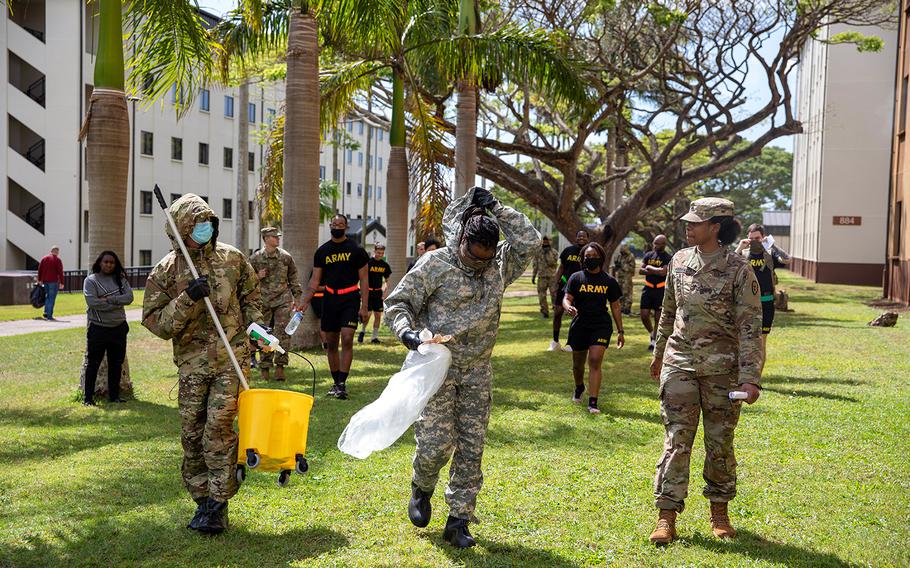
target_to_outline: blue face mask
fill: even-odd
[[[214,233],[214,229],[211,221],[206,221],[204,222],[196,223],[190,237],[198,244],[203,245],[210,241]]]

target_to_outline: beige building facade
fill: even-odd
[[[908,127],[908,96],[910,96],[910,44],[908,44],[908,19],[910,19],[910,1],[904,0],[901,3],[899,35],[900,41],[897,51],[896,93],[894,111],[893,154],[891,164],[891,193],[890,197],[887,241],[888,253],[884,287],[884,296],[904,304],[910,304],[910,228],[908,224],[907,206],[910,195],[910,172],[908,172],[908,144],[906,140]]]

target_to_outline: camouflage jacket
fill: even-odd
[[[540,247],[534,256],[533,261],[532,275],[534,278],[539,277],[545,278],[554,276],[556,272],[559,260],[557,252],[551,247],[547,249]]]
[[[302,294],[302,290],[296,265],[292,256],[285,250],[278,247],[274,253],[270,254],[263,248],[253,254],[250,258],[250,263],[257,274],[262,269],[266,269],[266,276],[259,281],[261,294],[262,304],[270,308],[285,305],[290,306],[291,302],[299,300]]]
[[[504,289],[521,275],[540,246],[540,236],[527,217],[509,207],[497,204],[492,211],[498,222],[504,238],[499,243],[495,259],[481,272],[466,267],[460,260],[457,252],[460,242],[462,228],[460,218],[473,199],[473,190],[451,203],[445,212],[443,221],[447,247],[424,253],[411,271],[405,274],[385,302],[385,322],[399,338],[408,329],[418,331],[425,327],[436,333],[453,336],[453,340],[447,344],[452,354],[453,366],[464,368],[488,363],[496,338]]]
[[[619,252],[616,257],[613,266],[613,273],[616,278],[620,280],[624,278],[633,277],[636,271],[637,263],[634,254],[630,252]]]
[[[193,279],[190,270],[168,225],[166,230],[174,248],[154,268],[148,278],[143,305],[142,324],[158,337],[172,340],[175,363],[181,374],[233,372],[233,368],[207,311],[204,301],[194,302],[184,290]],[[210,242],[200,249],[189,249],[190,255],[200,276],[207,276],[211,291],[210,298],[238,359],[249,356],[248,343],[245,331],[250,322],[262,322],[258,278],[243,254],[232,246],[217,242],[217,218],[206,202],[196,195],[186,193],[169,207],[184,243],[198,221],[212,220],[216,227],[216,233]]]
[[[759,286],[751,266],[739,255],[726,248],[704,261],[694,246],[675,253],[669,267],[666,288],[654,356],[661,357],[664,365],[702,375],[738,374],[738,383],[759,383],[762,359],[760,338],[761,322],[761,310]]]

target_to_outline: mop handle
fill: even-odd
[[[244,390],[249,390],[249,386],[245,378],[241,367],[226,336],[220,321],[208,295],[203,299],[220,337],[225,347]],[[161,191],[157,184],[154,186],[154,193],[166,217],[184,258],[188,264],[192,275],[194,279],[198,279],[199,275],[195,266],[191,259],[168,208]]]

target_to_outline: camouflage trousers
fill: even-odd
[[[624,276],[618,278],[622,293],[621,304],[621,311],[630,313],[633,301],[633,279],[632,275]]]
[[[237,492],[238,486],[235,477],[238,437],[232,426],[238,410],[239,380],[233,371],[215,374],[193,374],[180,377],[178,405],[181,418],[181,439],[184,455],[181,469],[184,485],[194,499],[209,496],[218,501],[227,501]]]
[[[450,368],[446,380],[435,395],[431,398],[414,427],[416,442],[416,450],[413,462],[413,483],[425,492],[431,492],[435,489],[441,468],[452,458],[445,498],[450,510],[450,515],[462,519],[472,519],[476,504],[476,499],[483,482],[481,464],[491,405],[492,370],[488,362],[469,369]]]
[[[549,306],[551,299],[551,295],[550,288],[554,280],[554,276],[539,276],[537,278],[537,291],[540,308],[540,311],[544,314],[549,314]]]
[[[728,393],[737,387],[736,378],[730,375],[699,376],[664,365],[661,376],[660,397],[661,414],[665,428],[664,451],[657,465],[654,493],[656,508],[682,511],[688,492],[691,453],[701,414],[704,418],[704,439],[706,454],[703,471],[705,483],[704,496],[713,502],[728,502],[736,496],[736,464],[733,445],[734,433],[740,414],[741,402],[729,400]]]
[[[269,369],[273,364],[277,366],[287,366],[289,362],[289,356],[287,352],[290,343],[289,336],[286,334],[285,329],[291,318],[291,313],[290,306],[286,304],[273,307],[263,306],[262,310],[263,316],[263,322],[272,329],[272,333],[278,340],[281,346],[286,352],[282,354],[275,351],[260,351],[260,359],[259,368],[263,370]]]

